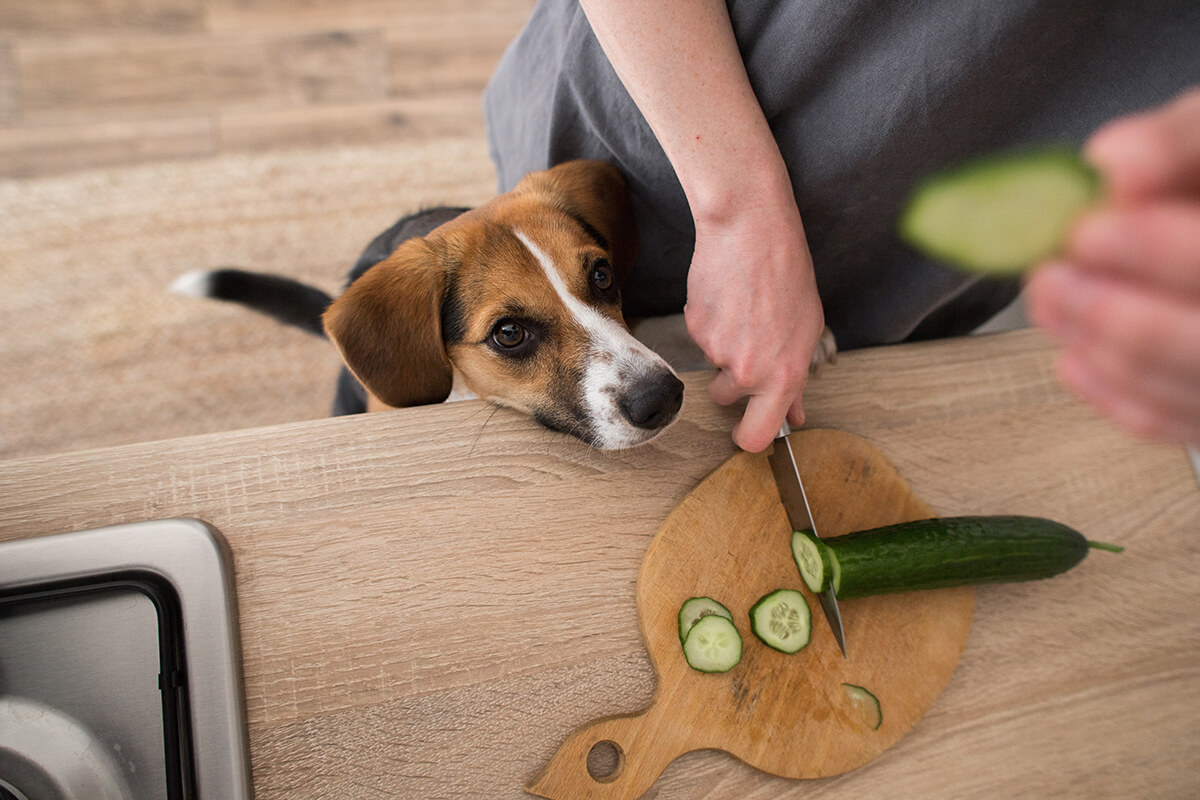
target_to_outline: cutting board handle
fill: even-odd
[[[660,710],[664,704],[654,702],[639,714],[601,718],[577,729],[559,748],[540,774],[525,789],[530,793],[553,800],[635,800],[643,795],[673,760],[694,747],[688,745],[684,737],[673,728],[667,715]],[[589,756],[598,745],[616,754],[615,768],[607,775],[593,776],[588,765]]]

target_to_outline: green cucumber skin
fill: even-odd
[[[840,581],[833,586],[839,599],[977,584],[1027,581],[1048,578],[1071,569],[1085,558],[1090,545],[1083,535],[1064,524],[1041,518],[1021,516],[967,516],[923,520],[897,524],[822,540],[833,552],[841,568]]]

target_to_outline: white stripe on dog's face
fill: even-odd
[[[547,253],[522,231],[513,228],[513,233],[539,264],[558,297],[572,318],[587,334],[589,339],[581,389],[583,403],[595,435],[595,443],[604,450],[627,447],[646,441],[658,432],[640,428],[630,423],[620,406],[623,397],[636,382],[661,374],[675,376],[674,372],[662,358],[635,338],[622,325],[597,310],[571,292],[562,274]]]

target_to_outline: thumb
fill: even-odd
[[[761,452],[776,438],[788,409],[787,398],[777,395],[754,395],[749,399],[742,420],[735,425],[732,434],[734,442],[745,451],[754,453]]]

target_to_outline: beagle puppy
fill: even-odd
[[[281,277],[229,269],[186,274],[171,287],[177,292],[233,301],[331,339],[347,367],[340,378],[335,413],[410,406],[477,397],[527,413],[545,427],[572,435],[600,449],[626,448],[648,441],[672,423],[681,408],[684,385],[666,361],[633,336],[622,315],[620,288],[636,252],[635,226],[625,181],[615,168],[602,162],[580,160],[528,175],[512,190],[475,209],[437,208],[403,218],[370,244],[351,273],[347,288],[336,300],[318,289]]]

